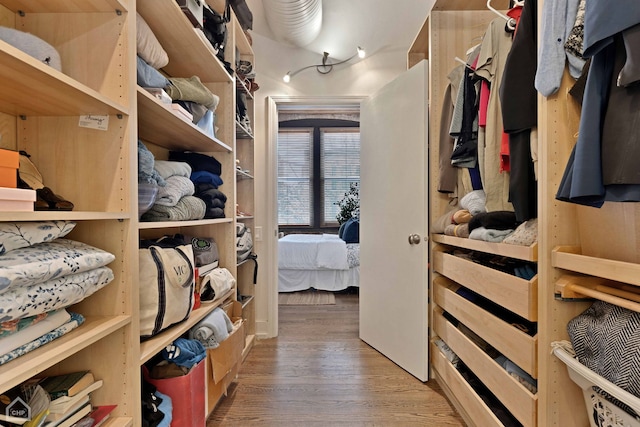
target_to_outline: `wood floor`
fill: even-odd
[[[363,342],[358,337],[358,295],[337,294],[335,305],[279,306],[279,338],[258,341],[243,365],[237,381],[230,389],[229,395],[222,400],[208,421],[207,426],[335,426],[427,426],[440,427],[465,425],[448,402],[435,381],[423,383],[403,370]]]

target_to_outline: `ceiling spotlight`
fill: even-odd
[[[357,56],[361,59],[365,57],[365,50],[358,46],[355,54],[348,58],[342,61],[332,62],[328,52],[324,52],[322,59],[322,64],[315,64],[303,67],[299,69],[292,72],[290,70],[283,78],[284,83],[289,83],[292,77],[304,70],[311,68],[315,68],[321,74],[327,74],[333,70],[333,67],[347,62],[351,60]]]

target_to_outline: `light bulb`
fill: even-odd
[[[285,83],[289,83],[290,81],[290,77],[291,79],[290,73],[287,73],[283,78],[283,80]]]
[[[366,53],[364,49],[360,47],[357,48],[358,57],[362,59],[363,58],[365,57]]]

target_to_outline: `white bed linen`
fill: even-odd
[[[278,240],[278,268],[293,270],[301,269],[302,270],[322,269],[339,270],[346,270],[350,268],[347,262],[347,244],[336,234],[290,234]]]
[[[285,269],[279,269],[279,283],[278,288],[279,292],[292,292],[305,290],[311,288],[319,290],[334,291],[338,291],[343,290],[349,287],[359,287],[359,266],[345,270],[307,270]]]

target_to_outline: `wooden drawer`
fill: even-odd
[[[440,382],[442,387],[447,393],[450,398],[469,426],[483,427],[505,427],[451,363],[446,358],[440,351],[436,345],[432,343],[431,350],[431,360],[436,379]]]
[[[530,280],[525,280],[509,274],[472,262],[459,257],[438,251],[433,252],[433,265],[435,271],[482,295],[498,304],[531,321],[537,321],[537,276]]]
[[[532,376],[537,378],[537,335],[533,337],[481,308],[455,292],[458,285],[445,277],[439,276],[434,279],[433,293],[435,303],[444,309],[524,370]]]
[[[526,427],[536,427],[537,396],[533,394],[522,385],[488,355],[478,347],[458,329],[443,317],[440,309],[434,315],[434,330],[441,338],[492,392],[512,414],[516,418]]]

